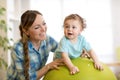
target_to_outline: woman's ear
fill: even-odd
[[[25,29],[22,29],[24,33],[28,36],[29,36],[28,30],[27,32]]]

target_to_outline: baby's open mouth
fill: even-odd
[[[74,35],[72,33],[68,33],[68,35]]]

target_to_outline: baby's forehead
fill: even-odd
[[[82,22],[77,19],[69,19],[65,21],[64,24],[64,25],[67,24],[80,24],[81,26]]]

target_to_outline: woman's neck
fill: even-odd
[[[42,41],[31,41],[33,45],[36,50],[39,50],[41,42]]]

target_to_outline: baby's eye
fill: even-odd
[[[65,28],[69,28],[69,26],[65,26]]]
[[[76,27],[74,26],[71,28],[76,29]]]

